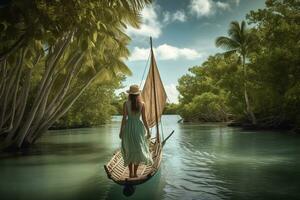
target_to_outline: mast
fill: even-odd
[[[159,130],[158,119],[157,103],[156,94],[155,77],[154,74],[154,68],[155,67],[151,66],[152,67],[153,81],[152,79],[153,83],[153,87],[154,97],[155,110],[155,114],[156,128],[157,133],[156,131],[156,133],[157,141],[160,142]],[[152,37],[150,37],[150,41],[151,53],[151,62],[153,65],[154,61],[154,55],[152,45]]]

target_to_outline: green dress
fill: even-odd
[[[137,164],[142,163],[146,164],[153,163],[150,151],[149,152],[149,147],[145,134],[145,128],[143,123],[140,119],[141,113],[141,109],[137,112],[132,112],[131,109],[131,105],[130,101],[128,101],[124,104],[126,105],[127,113],[128,116],[126,120],[125,126],[123,129],[121,146],[121,150],[124,161],[124,166],[128,166],[129,163]]]

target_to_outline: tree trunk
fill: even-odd
[[[257,123],[256,117],[255,116],[252,110],[252,108],[250,104],[248,95],[247,86],[247,74],[245,62],[245,55],[243,55],[242,58],[243,59],[242,62],[244,77],[244,95],[246,106],[247,114],[251,116],[250,117],[252,122],[252,124],[256,125]]]
[[[33,136],[30,138],[28,138],[29,143],[33,143],[57,120],[65,114],[79,97],[85,90],[94,80],[97,77],[95,76],[89,80],[88,81],[76,94],[68,97],[66,97],[66,100],[62,107],[57,108],[56,112],[53,113],[48,120],[41,123],[39,129],[37,129]]]
[[[26,118],[26,120],[22,126],[21,125],[19,132],[18,130],[17,147],[19,148],[21,147],[24,140],[36,116],[37,112],[44,97],[48,89],[49,89],[52,78],[55,71],[55,66],[58,64],[59,60],[62,56],[71,38],[67,38],[60,41],[59,41],[57,46],[54,49],[54,53],[50,54],[49,55],[49,59],[47,63],[46,61],[45,67],[46,69],[37,93],[35,97],[35,99],[32,105],[32,109],[31,110]]]
[[[26,34],[23,34],[9,49],[4,52],[1,52],[0,55],[0,61],[1,61],[5,60],[8,56],[17,51],[22,45],[25,41],[26,37]]]

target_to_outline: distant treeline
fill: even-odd
[[[167,103],[164,109],[163,114],[168,114],[173,115],[178,114],[178,104],[172,103]]]
[[[299,130],[300,124],[300,19],[299,11],[300,7],[299,1],[293,0],[266,0],[266,8],[253,11],[246,15],[246,22],[232,22],[229,27],[228,36],[222,36],[216,39],[216,46],[224,49],[224,53],[211,56],[200,66],[195,66],[189,69],[189,73],[180,78],[178,88],[180,95],[179,114],[187,121],[235,121],[241,123],[246,123],[251,126],[261,128],[290,128]],[[247,29],[246,24],[252,25]]]

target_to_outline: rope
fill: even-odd
[[[148,66],[148,63],[150,59],[150,54],[151,56],[150,52],[146,63],[142,77],[139,87],[141,88],[142,82],[144,78],[146,70]]]
[[[163,124],[162,124],[162,119],[160,120],[160,125],[161,125],[162,141],[164,141],[164,132],[163,132]],[[162,118],[162,117],[161,117]]]
[[[168,96],[167,97],[167,103],[170,103],[171,105],[171,102]]]

